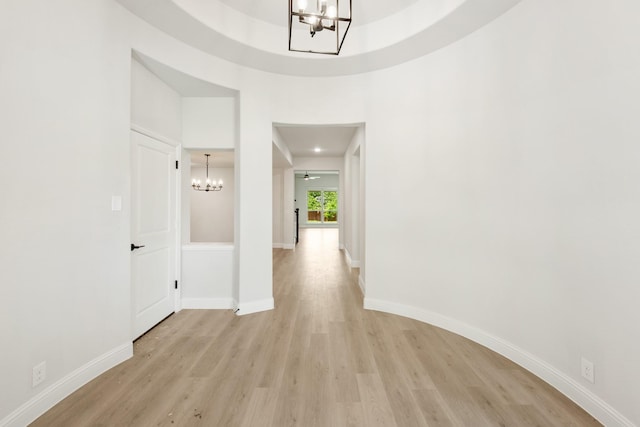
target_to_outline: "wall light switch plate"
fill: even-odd
[[[112,196],[111,207],[112,205],[112,211],[121,211],[122,209],[122,197],[120,196]]]

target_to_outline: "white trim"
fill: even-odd
[[[358,283],[362,293],[365,298],[365,309],[366,307],[366,293],[365,291],[366,287],[365,282],[362,276],[362,274],[361,273],[358,277]]]
[[[299,228],[302,229],[339,229],[341,225],[341,224],[337,222],[331,223],[320,223],[304,222],[300,222],[299,224]]]
[[[212,310],[217,309],[234,309],[234,302],[232,298],[183,298],[182,301],[182,309],[208,309]]]
[[[175,140],[173,140],[153,131],[143,127],[134,123],[131,123],[130,130],[138,133],[159,141],[169,145],[173,147],[177,147],[181,146],[181,143]]]
[[[454,319],[416,307],[364,297],[364,308],[394,314],[424,322],[447,330],[460,335],[484,346],[502,355],[521,366],[548,383],[572,400],[606,426],[635,427],[633,423],[599,397],[566,374],[542,360],[522,349],[500,338],[458,320]]]
[[[295,244],[291,243],[290,244],[284,243],[273,243],[273,248],[276,249],[281,249],[292,250],[295,248]]]
[[[133,344],[129,342],[117,347],[82,366],[51,385],[22,405],[6,417],[0,421],[0,426],[5,427],[12,427],[25,426],[29,424],[79,388],[86,384],[108,370],[133,356]]]
[[[225,242],[204,242],[200,243],[192,242],[194,243],[183,244],[181,248],[184,251],[232,251],[234,248],[234,244]]]
[[[349,249],[344,248],[344,251],[347,263],[350,268],[360,268],[360,261],[358,260],[353,260],[349,251],[347,250]]]
[[[274,308],[274,298],[269,298],[267,299],[254,301],[246,303],[241,303],[237,305],[238,310],[236,314],[240,316],[241,315],[246,315],[275,309]]]
[[[176,219],[175,250],[175,258],[176,262],[175,267],[175,280],[177,280],[179,285],[182,283],[182,252],[180,243],[182,240],[182,169],[179,167],[184,166],[182,154],[182,146],[180,143],[176,148],[176,158],[179,163],[179,166],[175,171],[176,173],[176,197],[175,199]],[[181,300],[182,290],[182,286],[176,286],[174,290],[174,312],[177,313],[182,310],[182,304]]]

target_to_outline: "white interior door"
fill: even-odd
[[[132,239],[131,254],[133,325],[133,339],[137,338],[175,311],[174,293],[176,244],[176,189],[175,148],[132,130],[131,134],[132,180]],[[141,247],[134,249],[134,245]]]

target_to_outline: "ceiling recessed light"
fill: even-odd
[[[316,147],[315,149],[314,147],[314,152],[318,153],[321,152],[321,148]]]

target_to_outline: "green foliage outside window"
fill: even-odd
[[[337,191],[311,190],[307,192],[307,209],[308,213],[307,220],[308,223],[326,223],[337,222],[338,196]]]
[[[322,192],[320,191],[308,191],[307,198],[307,210],[310,211],[318,211],[322,209]]]

